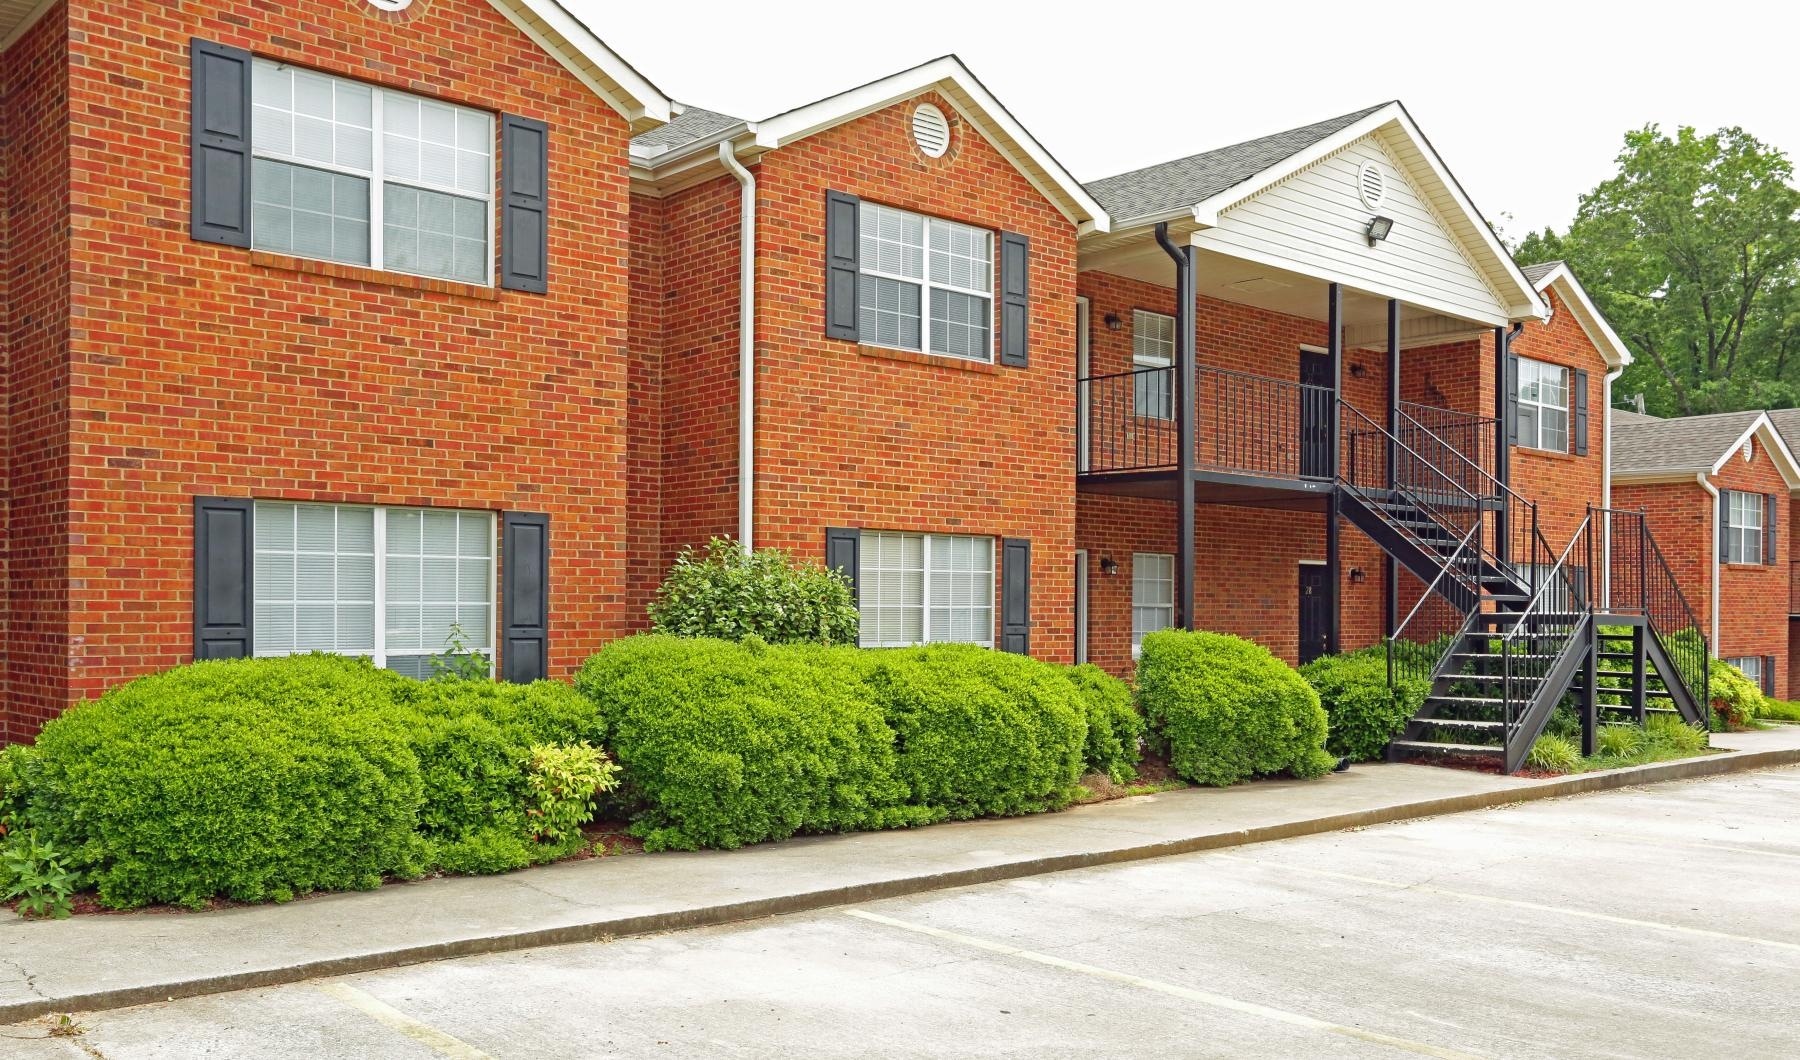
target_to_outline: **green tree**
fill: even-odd
[[[1800,389],[1800,296],[1793,290],[1800,275],[1800,194],[1790,184],[1793,170],[1785,154],[1733,126],[1704,136],[1684,125],[1672,138],[1653,124],[1627,134],[1616,174],[1582,197],[1574,222],[1561,236],[1550,230],[1526,236],[1516,252],[1521,262],[1567,259],[1636,356],[1616,393],[1645,392],[1652,411],[1662,414],[1691,414],[1793,403]]]

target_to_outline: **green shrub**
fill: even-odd
[[[582,839],[581,827],[592,818],[596,794],[612,789],[616,781],[617,768],[600,749],[584,742],[572,745],[542,745],[531,748],[525,774],[530,798],[526,810],[537,839],[561,846]]]
[[[1068,804],[1081,774],[1088,731],[1085,711],[1074,686],[1057,667],[1025,656],[967,645],[947,644],[863,653],[867,682],[875,703],[896,737],[896,774],[909,789],[910,801],[934,814],[957,818],[1035,812]]]
[[[1739,670],[1722,659],[1714,658],[1710,664],[1710,693],[1713,709],[1726,727],[1744,728],[1760,715],[1765,699],[1759,687]]]
[[[646,806],[633,828],[649,849],[727,848],[809,832],[883,827],[929,821],[929,814],[906,807],[907,788],[898,777],[893,735],[861,679],[863,664],[858,649],[843,647],[771,647],[754,638],[743,643],[649,635],[616,641],[588,660],[575,684],[597,707],[624,783]]]
[[[1783,701],[1765,697],[1758,717],[1767,720],[1794,722],[1800,722],[1800,702]]]
[[[709,637],[739,642],[752,634],[771,644],[856,644],[859,609],[847,578],[814,562],[796,563],[783,550],[761,549],[747,554],[736,541],[714,538],[703,552],[686,547],[679,555],[648,609],[655,632],[684,637]]]
[[[1647,749],[1657,750],[1676,755],[1693,755],[1703,751],[1709,744],[1708,734],[1704,730],[1688,724],[1677,717],[1665,715],[1653,715],[1646,720],[1644,738]]]
[[[73,912],[71,898],[81,881],[80,875],[67,867],[67,855],[14,817],[0,818],[0,901],[17,901],[19,910],[24,916],[66,918]]]
[[[1150,727],[1167,746],[1174,771],[1188,780],[1211,785],[1229,785],[1257,775],[1284,772],[1305,778],[1328,772],[1336,762],[1325,750],[1327,721],[1316,691],[1297,673],[1260,646],[1237,637],[1213,633],[1162,630],[1145,636],[1137,671],[1139,697]]]
[[[1087,734],[1083,761],[1087,770],[1104,774],[1114,783],[1124,783],[1137,777],[1136,765],[1141,759],[1141,744],[1145,726],[1142,716],[1135,707],[1130,686],[1092,663],[1067,668],[1065,672],[1075,687],[1087,721]]]
[[[1603,757],[1620,758],[1633,757],[1642,751],[1646,742],[1646,732],[1635,725],[1621,724],[1601,725],[1596,735],[1596,754]]]
[[[1337,655],[1320,657],[1303,666],[1299,672],[1317,692],[1328,719],[1327,751],[1357,761],[1375,761],[1381,759],[1389,742],[1399,735],[1421,708],[1431,685],[1428,680],[1399,677],[1395,687],[1389,687],[1386,649],[1379,646]]]
[[[1548,734],[1538,737],[1529,751],[1526,759],[1527,765],[1535,769],[1548,772],[1565,773],[1577,771],[1582,763],[1578,746],[1564,737]]]

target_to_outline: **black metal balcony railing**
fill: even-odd
[[[1331,478],[1331,441],[1332,389],[1199,365],[1195,380],[1196,438],[1194,464],[1198,469],[1291,478]],[[1179,443],[1175,413],[1175,370],[1171,367],[1153,367],[1078,379],[1081,472],[1115,472],[1174,469],[1178,465]]]
[[[1440,448],[1452,450],[1473,467],[1490,476],[1494,474],[1499,420],[1460,411],[1406,401],[1399,402],[1400,416],[1394,430],[1401,441],[1427,456],[1437,455],[1432,451]]]

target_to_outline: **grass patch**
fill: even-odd
[[[1597,754],[1577,759],[1573,768],[1562,771],[1576,773],[1643,765],[1695,757],[1711,753],[1706,733],[1672,718],[1653,717],[1644,728],[1633,725],[1606,725],[1596,734]]]
[[[1771,698],[1765,698],[1763,706],[1759,714],[1759,719],[1771,721],[1800,723],[1800,702],[1784,701]]]

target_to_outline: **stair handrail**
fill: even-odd
[[[1396,672],[1396,645],[1403,642],[1402,634],[1410,625],[1425,605],[1435,598],[1439,598],[1438,587],[1445,577],[1462,562],[1466,562],[1465,555],[1473,544],[1479,556],[1479,546],[1476,540],[1482,527],[1478,521],[1464,536],[1451,556],[1447,559],[1437,575],[1427,586],[1406,616],[1389,634],[1386,640],[1388,683],[1390,688],[1397,687]],[[1479,593],[1474,593],[1470,607],[1462,610],[1465,617],[1479,607],[1480,600]],[[1449,600],[1446,594],[1441,599]]]
[[[1514,642],[1524,634],[1528,640],[1539,641],[1546,639],[1542,634],[1530,633],[1535,619],[1548,614],[1546,608],[1552,586],[1562,582],[1565,590],[1576,605],[1576,609],[1568,613],[1592,615],[1591,594],[1579,592],[1567,575],[1568,560],[1578,544],[1586,542],[1593,520],[1594,510],[1590,508],[1547,574],[1526,605],[1518,614],[1511,628],[1501,637],[1503,726],[1502,731],[1502,745],[1510,756],[1514,732],[1521,718],[1515,716],[1515,698],[1513,694]],[[1571,632],[1549,656],[1553,659],[1562,653],[1573,638]],[[1531,651],[1531,656],[1544,653]]]
[[[1606,517],[1609,581],[1611,577],[1610,561],[1613,519],[1620,517],[1637,520],[1640,552],[1644,566],[1639,581],[1640,610],[1651,629],[1664,643],[1666,649],[1671,648],[1659,630],[1652,605],[1651,575],[1657,575],[1657,595],[1663,600],[1671,600],[1679,606],[1678,618],[1685,621],[1685,628],[1692,628],[1699,641],[1699,660],[1695,668],[1700,675],[1699,702],[1703,710],[1710,709],[1710,671],[1711,645],[1704,628],[1649,527],[1646,511],[1607,508],[1595,510]],[[1675,647],[1670,654],[1679,657],[1681,650]],[[1687,674],[1681,674],[1682,681],[1688,682]]]

